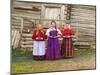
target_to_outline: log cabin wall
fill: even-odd
[[[13,44],[12,42],[12,47],[15,48],[19,47],[24,48],[32,48],[33,46],[33,42],[31,36],[32,38],[32,31],[35,27],[36,24],[39,23],[43,24],[45,28],[48,28],[51,21],[54,20],[57,22],[57,27],[60,27],[60,25],[64,24],[70,19],[72,23],[72,27],[74,30],[76,34],[76,41],[75,43],[79,45],[82,42],[86,44],[87,43],[92,44],[91,42],[95,43],[95,7],[93,6],[74,5],[65,4],[43,3],[27,2],[23,2],[13,1],[12,4],[12,29],[13,33],[12,31],[12,36],[14,35],[14,31],[19,33],[19,36],[21,36],[16,40],[19,41],[18,43],[17,41],[17,46],[15,46],[16,44]],[[15,40],[17,39],[15,39],[12,37],[13,40]]]
[[[87,45],[87,44],[91,44],[92,48],[93,47],[95,46],[96,36],[96,27],[95,29],[96,25],[96,7],[94,6],[80,5],[71,5],[71,12],[72,26],[76,33],[77,38],[77,42],[75,43],[80,42],[82,42]],[[78,43],[81,44],[83,43]]]

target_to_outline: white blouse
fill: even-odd
[[[49,28],[48,30],[47,28],[46,35],[49,36],[51,35],[49,33],[51,32],[49,31],[56,30],[55,28],[53,29]],[[58,34],[57,32],[58,35],[62,35],[61,31],[58,29],[57,30]]]

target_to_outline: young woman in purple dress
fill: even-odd
[[[46,53],[46,60],[56,60],[61,58],[60,44],[58,39],[60,36],[61,35],[62,35],[59,29],[56,28],[56,22],[54,21],[52,21],[50,27],[47,31],[46,34],[48,38],[47,48]]]

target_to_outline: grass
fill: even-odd
[[[37,61],[33,60],[32,55],[32,51],[27,49],[14,49],[16,50],[12,50],[12,73],[34,73],[39,72],[54,71],[59,71],[70,70],[85,69],[90,69],[95,68],[95,50],[89,49],[75,50],[75,56],[73,58],[65,59],[58,60],[52,61],[46,61],[48,60],[41,61]]]

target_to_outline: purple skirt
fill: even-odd
[[[58,40],[58,38],[48,38],[48,41],[46,53],[46,60],[56,60],[61,58],[61,50],[60,52],[61,48],[60,50],[60,44]]]

